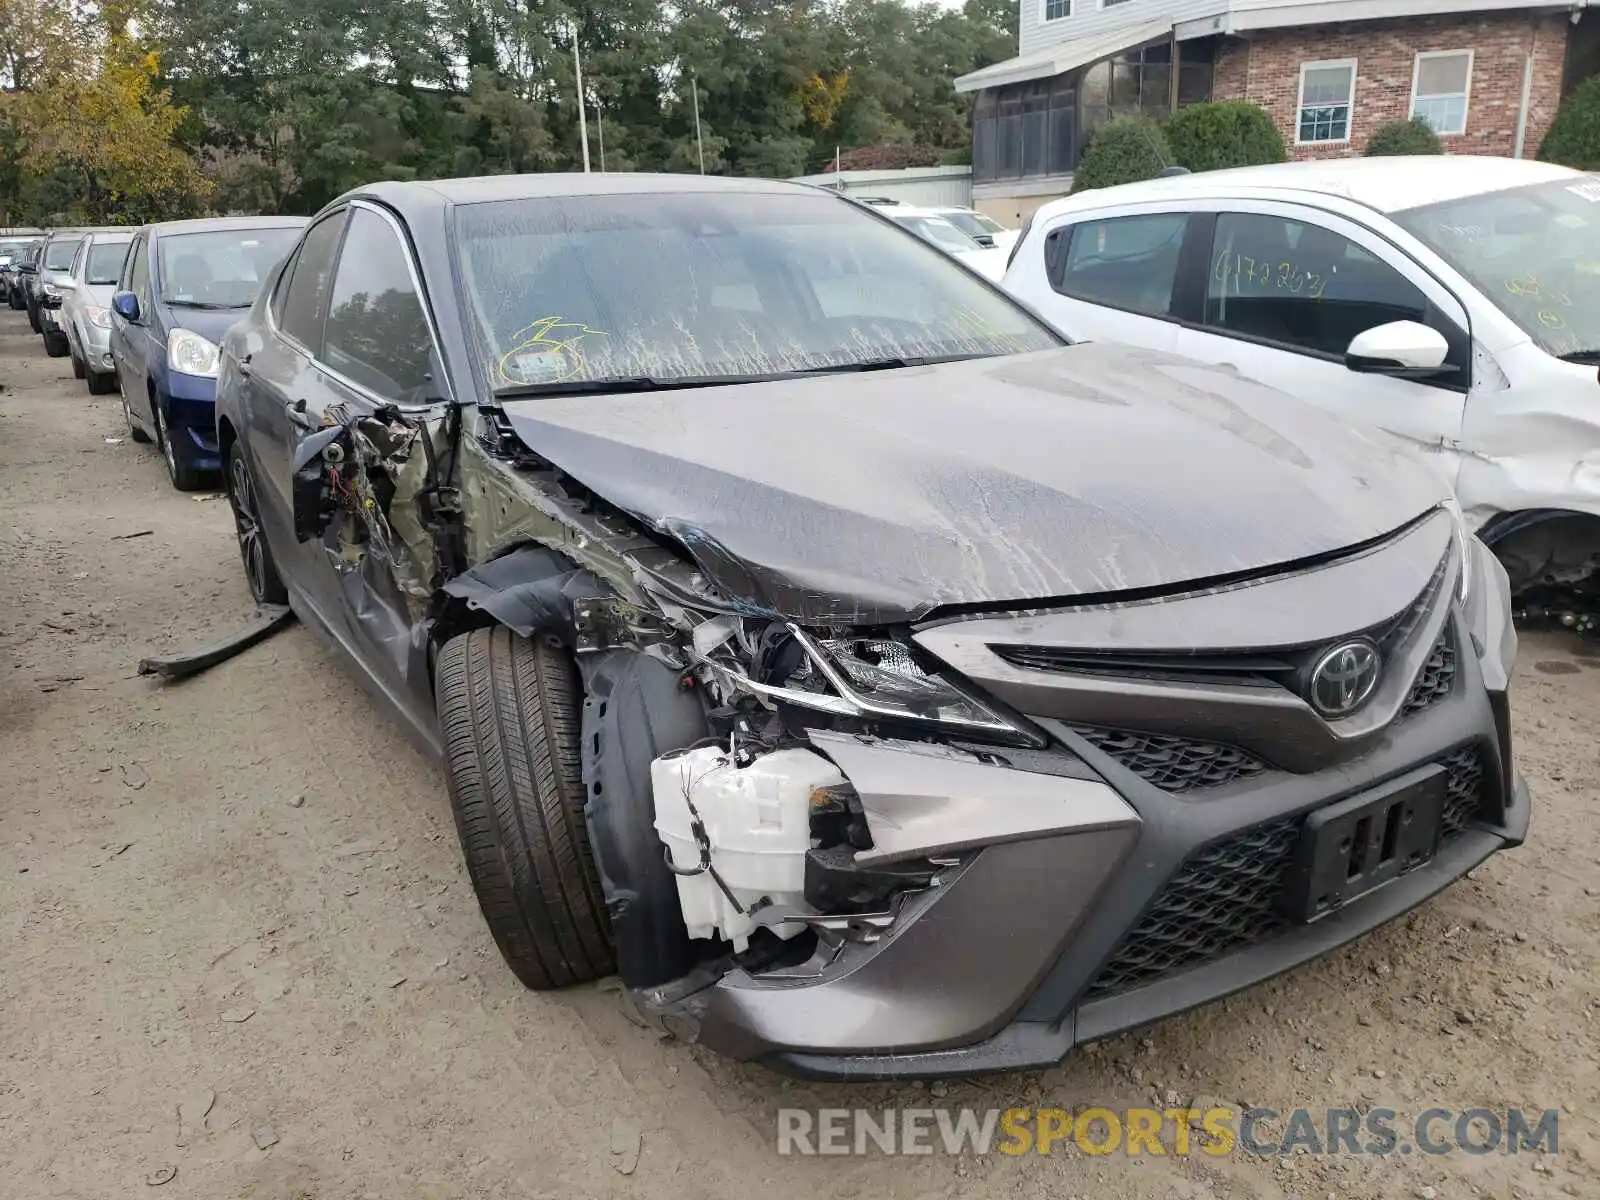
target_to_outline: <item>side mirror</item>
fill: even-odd
[[[112,309],[126,320],[132,322],[138,321],[140,312],[138,300],[135,294],[130,291],[119,291],[112,296]]]
[[[1397,321],[1364,331],[1351,340],[1344,359],[1347,368],[1356,373],[1379,374],[1400,377],[1428,377],[1446,369],[1445,362],[1450,347],[1444,336],[1433,328],[1413,321]]]
[[[74,291],[78,286],[78,281],[69,276],[62,276],[57,278],[53,281],[54,285],[61,291]]]

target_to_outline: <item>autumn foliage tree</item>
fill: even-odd
[[[175,135],[186,114],[157,83],[159,56],[139,49],[124,33],[109,34],[96,71],[64,73],[39,90],[19,96],[18,120],[28,144],[23,161],[39,171],[59,171],[78,182],[83,216],[93,222],[130,223],[197,212],[210,187],[192,157],[176,144]]]

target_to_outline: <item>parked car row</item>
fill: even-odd
[[[6,282],[13,307],[24,307],[49,356],[71,358],[73,372],[93,395],[119,388],[131,437],[137,442],[157,442],[173,486],[188,491],[215,483],[222,465],[217,452],[214,409],[219,341],[224,331],[248,309],[272,268],[287,251],[305,220],[293,217],[254,217],[170,222],[138,227],[58,228],[16,245],[13,273]]]
[[[1411,276],[1421,308],[1391,282],[1368,294],[1400,233],[1358,229],[1359,175],[1324,202],[1274,191],[1237,211],[1292,220],[1285,249],[1227,223],[1235,197],[1176,191],[1125,203],[1109,190],[1041,209],[1016,246],[1004,288],[914,224],[946,218],[797,185],[723,178],[590,173],[374,184],[341,196],[308,221],[181,223],[135,231],[111,303],[110,352],[134,436],[160,440],[175,485],[221,463],[250,593],[294,612],[342,652],[418,743],[442,758],[470,880],[505,961],[528,987],[552,988],[617,973],[637,1014],[725,1053],[816,1077],[920,1076],[1048,1065],[1074,1048],[1270,977],[1392,920],[1526,835],[1533,803],[1514,763],[1507,692],[1517,653],[1506,572],[1470,529],[1444,473],[1380,426],[1438,391],[1469,405],[1516,389],[1519,343],[1476,314],[1458,283]],[[1295,353],[1387,398],[1364,413],[1290,395],[1298,383],[1243,350]],[[1229,339],[1230,352],[1181,356],[1129,325],[1090,341],[1073,328],[1116,317]],[[1529,179],[1505,185],[1575,235],[1588,213]],[[1483,249],[1530,217],[1468,214],[1445,222]],[[1467,179],[1433,167],[1418,204],[1463,201]],[[1584,288],[1564,275],[1558,315],[1579,329]],[[1338,209],[1351,251],[1326,249],[1315,231]],[[1600,203],[1582,177],[1559,184],[1583,203]],[[1326,326],[1336,349],[1294,342]]]

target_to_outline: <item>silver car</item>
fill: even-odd
[[[110,304],[134,235],[133,228],[107,231],[92,231],[85,236],[66,276],[55,280],[63,300],[53,315],[65,339],[75,377],[85,380],[90,394],[108,394],[116,389],[116,371],[110,348]]]

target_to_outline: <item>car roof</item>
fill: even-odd
[[[339,197],[340,201],[367,197],[385,204],[409,219],[440,208],[513,200],[567,197],[703,193],[749,195],[804,195],[830,191],[813,186],[764,179],[640,172],[613,173],[595,172],[504,175],[421,181],[384,181],[362,186]]]
[[[285,215],[185,219],[155,223],[145,226],[146,231],[158,237],[182,233],[222,231],[258,228],[298,228],[307,224],[309,217]]]
[[[1584,172],[1554,164],[1490,156],[1428,155],[1420,156],[1384,156],[1318,160],[1199,172],[1087,191],[1047,204],[1041,214],[1047,216],[1123,203],[1151,200],[1255,196],[1268,197],[1288,192],[1339,197],[1387,213],[1553,180],[1584,177]]]

